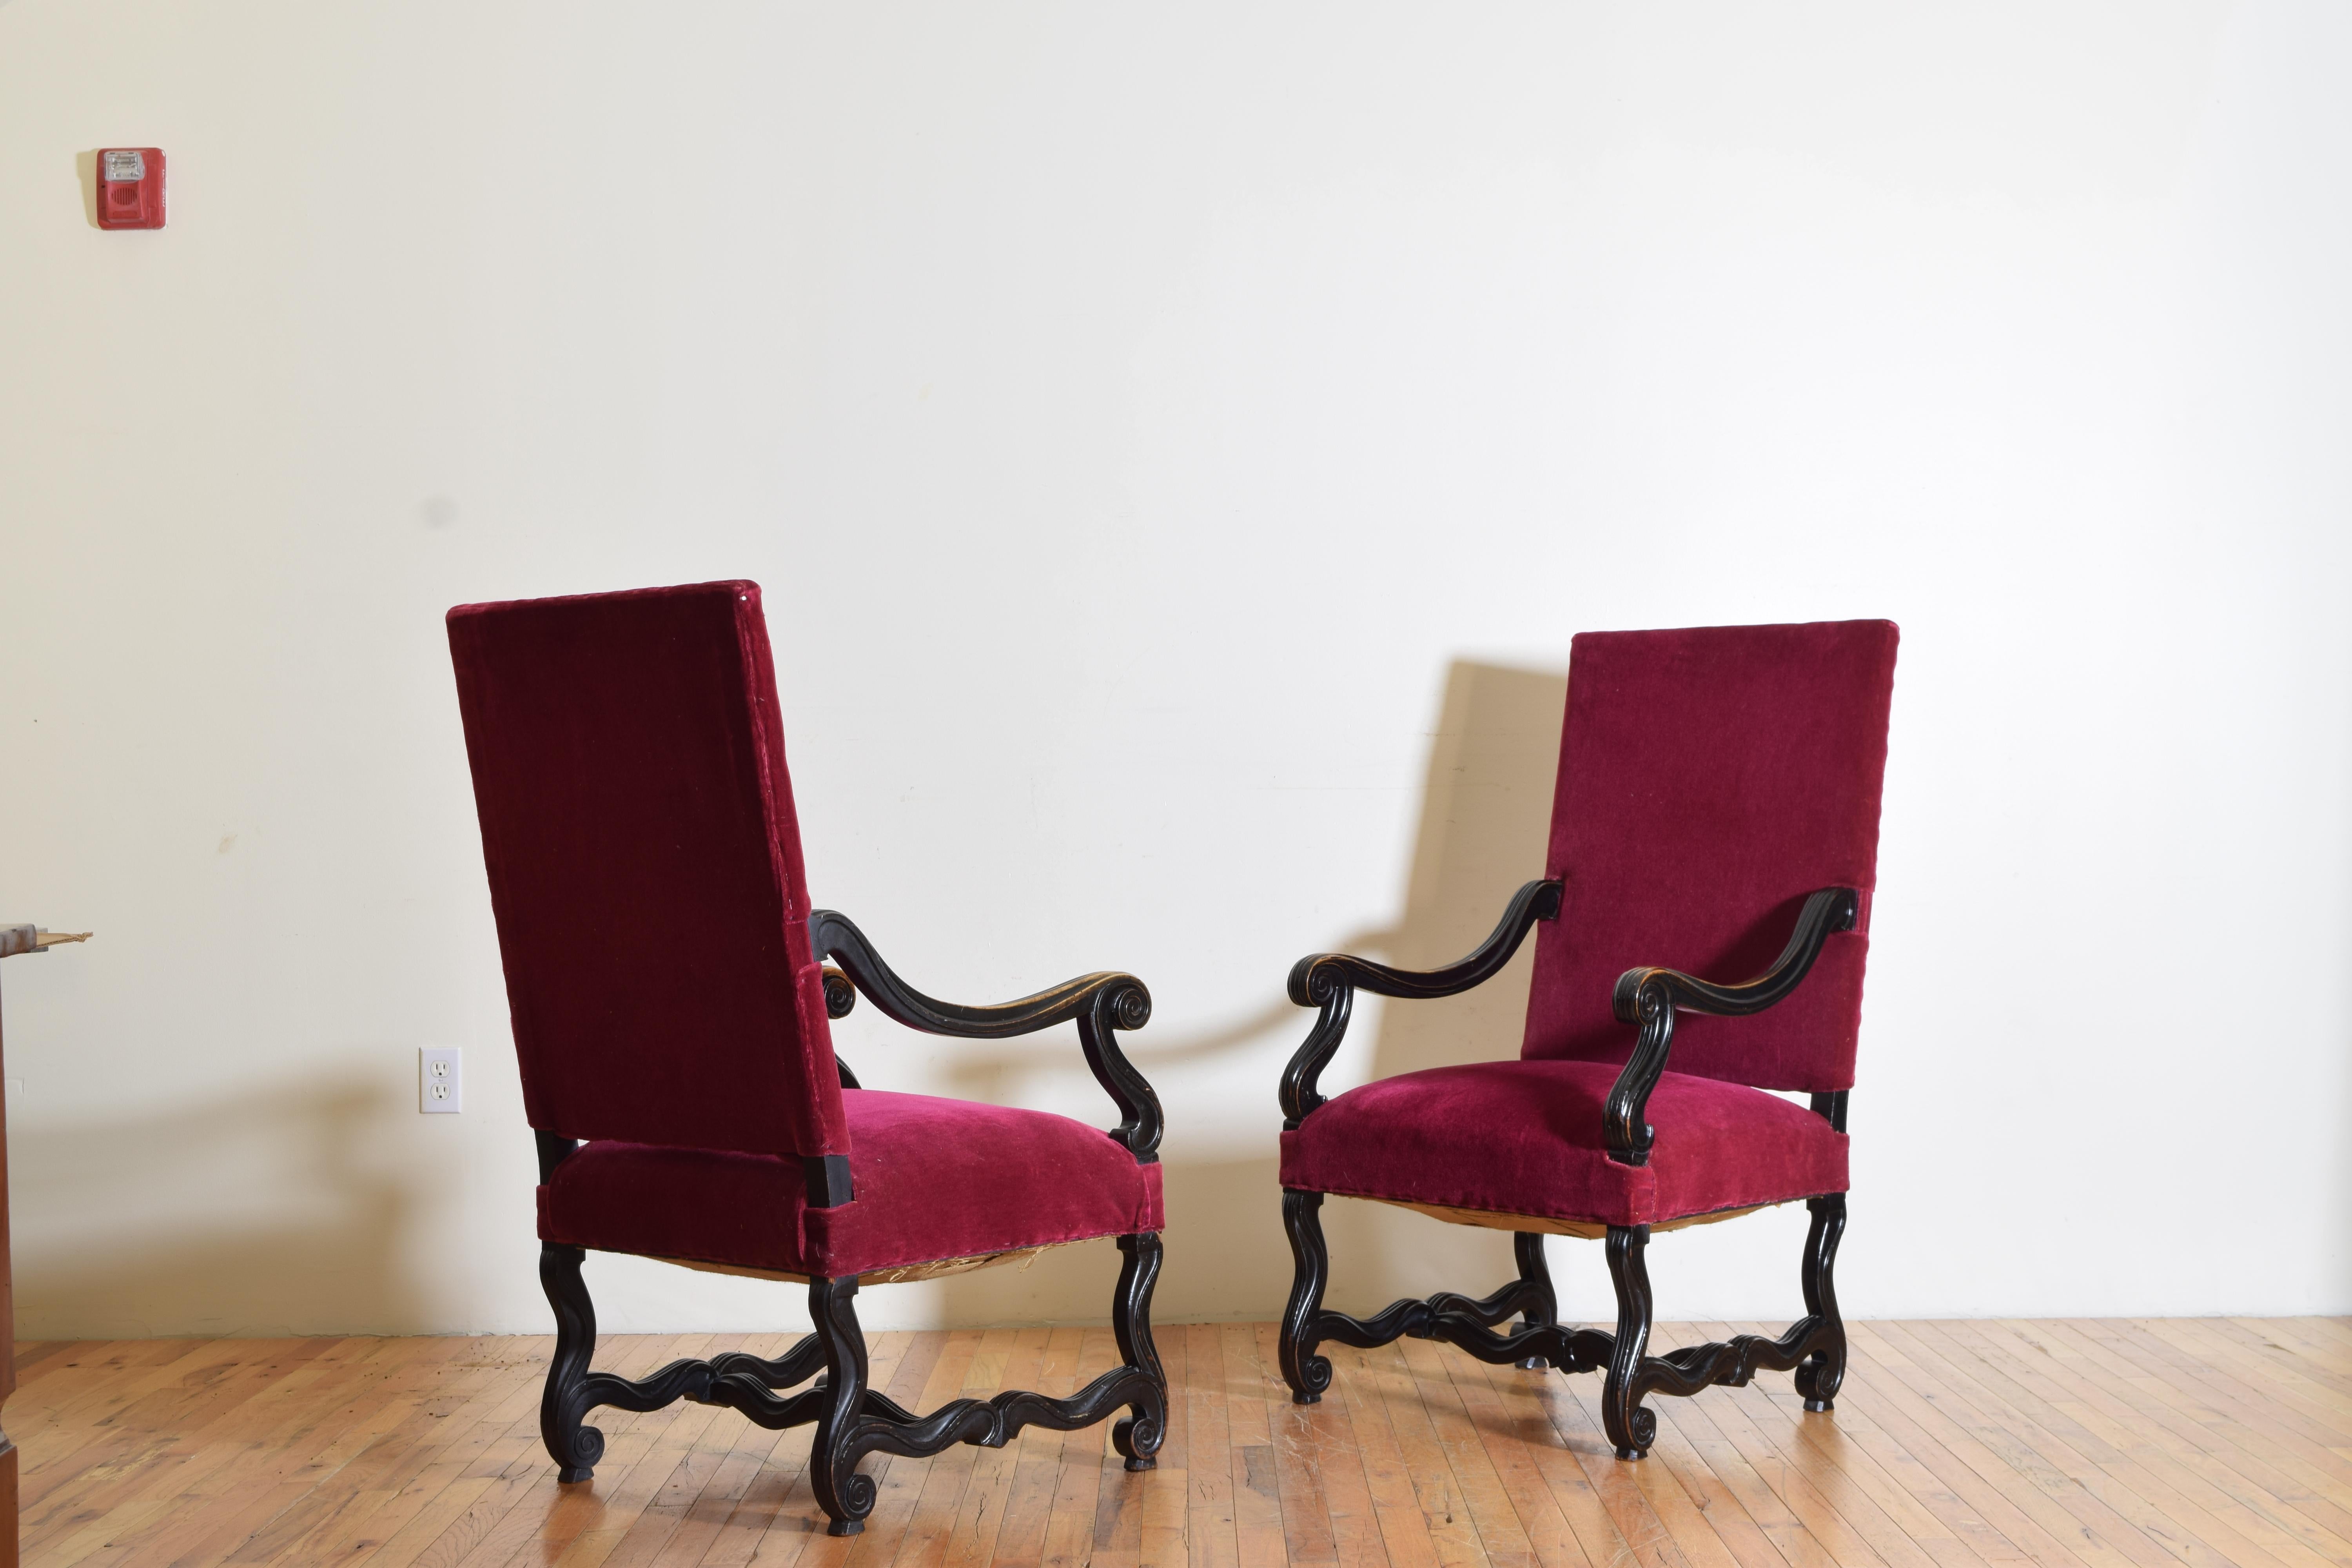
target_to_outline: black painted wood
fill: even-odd
[[[578,1148],[578,1141],[560,1134],[534,1129],[541,1184],[544,1184],[551,1179],[554,1170]]]
[[[1842,1384],[1847,1358],[1847,1341],[1835,1297],[1833,1274],[1836,1254],[1845,1224],[1846,1196],[1836,1193],[1808,1201],[1811,1219],[1802,1267],[1802,1289],[1809,1317],[1801,1324],[1805,1354],[1792,1379],[1807,1410],[1818,1413],[1832,1410],[1834,1397]]]
[[[807,1201],[812,1208],[833,1208],[854,1201],[854,1184],[848,1156],[840,1154],[803,1157]]]
[[[1429,972],[1404,971],[1345,954],[1311,954],[1295,964],[1286,982],[1289,997],[1296,1005],[1320,1008],[1318,1021],[1284,1071],[1279,1095],[1287,1130],[1293,1130],[1327,1100],[1317,1091],[1317,1079],[1344,1038],[1357,989],[1389,997],[1423,999],[1447,996],[1472,989],[1490,979],[1508,963],[1534,923],[1557,918],[1563,889],[1559,881],[1531,881],[1515,893],[1494,931],[1476,950],[1456,963]]]
[[[542,1396],[541,1421],[543,1443],[559,1468],[559,1480],[567,1483],[586,1480],[604,1449],[602,1430],[583,1425],[583,1416],[593,1405],[587,1397],[588,1363],[593,1353],[596,1332],[593,1303],[581,1275],[583,1249],[543,1242],[541,1263],[541,1280],[557,1321],[557,1340]]]
[[[1655,1437],[1655,1415],[1641,1407],[1647,1342],[1653,1321],[1653,1300],[1646,1271],[1645,1253],[1650,1233],[1648,1226],[1612,1226],[1608,1230],[1605,1243],[1607,1262],[1618,1306],[1617,1324],[1608,1350],[1602,1401],[1603,1427],[1620,1460],[1643,1458]]]
[[[817,1423],[809,1468],[814,1491],[828,1518],[828,1534],[842,1536],[859,1533],[876,1501],[876,1483],[855,1469],[862,1454],[854,1442],[863,1420],[868,1373],[866,1346],[854,1308],[856,1279],[811,1279],[807,1308],[825,1358],[827,1384],[811,1390],[817,1406],[811,1414]]]
[[[854,984],[841,970],[829,966],[822,968],[822,980],[828,1017],[836,1020],[846,1016],[855,1008],[856,994]],[[836,1068],[840,1088],[859,1089],[862,1085],[855,1073],[835,1051]]]
[[[968,1038],[1004,1038],[1033,1033],[1064,1022],[1076,1021],[1088,1068],[1122,1113],[1122,1121],[1110,1133],[1143,1164],[1155,1161],[1165,1121],[1155,1091],[1118,1047],[1116,1032],[1139,1030],[1150,1018],[1151,1000],[1142,982],[1129,973],[1104,972],[1085,975],[1028,997],[1002,1005],[975,1006],[941,1002],[915,990],[891,970],[856,925],[835,910],[818,910],[810,917],[811,939],[816,956],[837,958],[851,983],[886,1016],[905,1026],[929,1033]]]
[[[866,1349],[855,1310],[856,1278],[811,1280],[808,1305],[814,1330],[777,1361],[733,1352],[704,1361],[682,1358],[637,1381],[589,1370],[596,1336],[593,1304],[582,1276],[583,1249],[543,1244],[541,1279],[557,1319],[558,1339],[541,1403],[541,1434],[564,1483],[587,1480],[604,1452],[604,1437],[583,1419],[597,1405],[647,1412],[682,1399],[733,1408],[758,1425],[774,1430],[814,1422],[811,1484],[835,1535],[857,1534],[875,1503],[875,1484],[856,1468],[865,1455],[877,1451],[924,1458],[960,1442],[1000,1447],[1025,1426],[1076,1430],[1127,1409],[1110,1436],[1130,1471],[1152,1468],[1166,1431],[1167,1382],[1150,1334],[1150,1303],[1162,1258],[1156,1232],[1118,1237],[1124,1261],[1113,1302],[1114,1329],[1124,1362],[1066,1400],[1022,1390],[951,1402],[925,1416],[912,1413],[868,1385]],[[777,1393],[814,1377],[814,1384],[789,1396]]]
[[[1154,1468],[1166,1434],[1166,1378],[1150,1331],[1150,1306],[1162,1262],[1162,1245],[1158,1233],[1140,1233],[1118,1238],[1125,1259],[1114,1300],[1114,1334],[1125,1365],[1141,1375],[1119,1380],[1129,1414],[1114,1426],[1110,1439],[1130,1473]]]
[[[1294,1261],[1294,1282],[1282,1321],[1278,1342],[1278,1363],[1297,1405],[1318,1404],[1331,1380],[1332,1369],[1328,1359],[1313,1353],[1324,1336],[1318,1331],[1326,1316],[1320,1305],[1328,1277],[1328,1256],[1318,1216],[1324,1195],[1317,1192],[1286,1188],[1283,1194],[1283,1217]]]
[[[1159,1236],[1151,1232],[1118,1238],[1125,1260],[1114,1302],[1114,1327],[1125,1362],[1065,1400],[1028,1391],[1004,1391],[987,1400],[958,1399],[926,1415],[918,1416],[879,1395],[833,1399],[825,1407],[814,1445],[815,1489],[835,1535],[856,1533],[874,1504],[873,1484],[854,1468],[865,1454],[878,1451],[911,1457],[928,1457],[957,1443],[1000,1447],[1026,1426],[1069,1431],[1093,1425],[1123,1406],[1130,1413],[1112,1428],[1112,1441],[1130,1471],[1154,1468],[1166,1428],[1167,1383],[1150,1333],[1149,1305],[1162,1256]],[[851,1306],[855,1280],[811,1283],[811,1310],[826,1346],[828,1375],[835,1388],[853,1378],[863,1388],[866,1355]]]
[[[1604,1130],[1611,1159],[1633,1166],[1645,1165],[1654,1135],[1644,1118],[1647,1101],[1667,1066],[1677,1012],[1731,1016],[1759,1014],[1791,994],[1811,969],[1829,934],[1854,929],[1860,902],[1855,889],[1832,887],[1808,896],[1783,952],[1763,975],[1738,984],[1717,984],[1663,967],[1648,966],[1627,970],[1615,984],[1612,1006],[1619,1021],[1640,1026],[1635,1047],[1611,1091],[1604,1110]]]
[[[1522,1326],[1528,1330],[1554,1325],[1556,1321],[1557,1301],[1545,1252],[1545,1237],[1542,1233],[1522,1232],[1514,1234],[1515,1260],[1522,1281],[1540,1291],[1540,1300],[1531,1301],[1522,1313]],[[1541,1355],[1530,1355],[1516,1363],[1521,1370],[1542,1370],[1550,1364]]]
[[[1808,1200],[1814,1220],[1802,1265],[1808,1315],[1775,1339],[1752,1334],[1651,1356],[1646,1351],[1654,1310],[1645,1262],[1648,1226],[1610,1227],[1605,1247],[1619,1310],[1615,1333],[1548,1321],[1555,1308],[1549,1283],[1523,1277],[1481,1300],[1444,1291],[1423,1300],[1402,1300],[1365,1320],[1321,1307],[1328,1265],[1319,1221],[1320,1194],[1286,1189],[1284,1212],[1297,1267],[1279,1342],[1279,1364],[1297,1404],[1318,1404],[1332,1380],[1330,1363],[1315,1349],[1327,1342],[1370,1349],[1406,1337],[1444,1341],[1489,1363],[1605,1373],[1604,1426],[1620,1458],[1640,1459],[1654,1441],[1654,1418],[1642,1405],[1652,1392],[1686,1396],[1712,1384],[1746,1385],[1759,1371],[1793,1371],[1810,1410],[1827,1410],[1843,1376],[1847,1343],[1833,1296],[1832,1269],[1845,1210],[1843,1194]],[[1494,1328],[1516,1311],[1528,1317],[1505,1334]]]
[[[1521,1277],[1482,1299],[1444,1291],[1425,1300],[1401,1300],[1366,1321],[1327,1310],[1320,1304],[1328,1276],[1328,1250],[1318,1217],[1324,1194],[1286,1188],[1283,1212],[1295,1261],[1294,1287],[1281,1324],[1278,1362],[1297,1404],[1317,1404],[1331,1382],[1331,1363],[1315,1352],[1325,1342],[1371,1349],[1402,1337],[1442,1339],[1466,1348],[1488,1362],[1524,1364],[1531,1359],[1573,1371],[1597,1364],[1581,1352],[1557,1350],[1563,1334],[1596,1334],[1593,1331],[1563,1331],[1552,1319],[1557,1303],[1539,1250],[1530,1272],[1528,1250],[1520,1244]],[[1525,1319],[1506,1335],[1494,1333],[1493,1327],[1517,1312]]]
[[[829,1018],[841,1018],[854,1010],[856,997],[856,987],[845,973],[838,968],[825,966],[821,969],[823,987]]]

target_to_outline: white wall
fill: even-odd
[[[814,886],[940,994],[992,999],[1106,964],[1144,974],[1159,1007],[1136,1052],[1170,1109],[1168,1318],[1267,1316],[1287,1282],[1274,1194],[1275,1073],[1307,1022],[1280,994],[1294,957],[1342,943],[1429,961],[1466,949],[1539,857],[1568,638],[1587,628],[1887,615],[1904,624],[1843,1293],[1858,1315],[2352,1311],[2351,866],[2352,291],[2352,16],[2332,5],[974,6],[13,0],[0,26],[0,915],[99,932],[97,941],[6,968],[19,1306],[30,1334],[541,1328],[525,1136],[440,617],[454,602],[750,574],[766,584]],[[898,1033],[862,1010],[841,1033],[867,1081],[1107,1115],[1067,1037],[969,1047]],[[1797,1213],[1661,1239],[1652,1256],[1667,1316],[1793,1313]],[[1503,1239],[1339,1205],[1339,1305],[1503,1278]],[[872,1322],[1103,1318],[1114,1258],[1104,1246],[1012,1273],[869,1295]],[[1514,1048],[1522,978],[1486,996],[1363,1018],[1333,1080]],[[799,1315],[790,1289],[614,1263],[597,1267],[610,1328],[781,1325]],[[90,150],[160,144],[172,167],[168,229],[102,234],[84,216]],[[468,1048],[467,1112],[414,1113],[417,1046]],[[1558,1244],[1572,1311],[1603,1310],[1597,1248]]]

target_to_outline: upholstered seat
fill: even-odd
[[[1663,1074],[1647,1104],[1657,1131],[1648,1164],[1637,1167],[1610,1160],[1603,1132],[1603,1105],[1622,1068],[1612,1064],[1562,1060],[1511,1060],[1447,1067],[1401,1075],[1339,1094],[1282,1138],[1281,1182],[1289,1188],[1444,1208],[1606,1226],[1663,1226],[1680,1219],[1846,1191],[1848,1138],[1803,1106],[1745,1086],[1671,1071]]]
[[[1097,1128],[1052,1113],[907,1093],[843,1089],[855,1203],[830,1208],[810,1207],[803,1163],[799,1158],[600,1141],[588,1142],[558,1166],[539,1191],[541,1236],[560,1244],[801,1276],[852,1276],[1162,1228],[1160,1166],[1137,1163],[1128,1150]]]

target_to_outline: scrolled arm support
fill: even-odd
[[[1343,954],[1313,954],[1300,960],[1290,972],[1286,991],[1294,1005],[1318,1007],[1318,1019],[1282,1074],[1279,1098],[1287,1129],[1296,1129],[1306,1116],[1327,1101],[1315,1087],[1320,1073],[1345,1037],[1356,990],[1398,998],[1428,999],[1460,994],[1489,980],[1507,964],[1536,921],[1556,919],[1560,908],[1563,884],[1555,880],[1525,883],[1514,895],[1494,931],[1475,952],[1454,964],[1426,972],[1402,970]]]
[[[1654,1132],[1645,1121],[1646,1103],[1668,1062],[1677,1013],[1732,1016],[1758,1014],[1792,994],[1812,967],[1830,933],[1853,931],[1859,918],[1859,896],[1854,889],[1830,887],[1809,895],[1782,952],[1761,976],[1736,985],[1712,983],[1662,966],[1636,967],[1621,975],[1613,990],[1612,1009],[1619,1021],[1639,1026],[1636,1046],[1612,1088],[1604,1109],[1604,1131],[1611,1159],[1633,1167],[1646,1164]]]
[[[912,1029],[955,1037],[995,1039],[1031,1034],[1064,1022],[1076,1021],[1089,1069],[1122,1112],[1122,1122],[1109,1133],[1141,1163],[1154,1163],[1165,1121],[1154,1089],[1118,1048],[1115,1032],[1139,1030],[1150,1019],[1152,1002],[1143,982],[1129,973],[1105,972],[1085,975],[1030,996],[995,1005],[966,1005],[938,1001],[914,989],[893,972],[853,922],[835,910],[817,910],[809,919],[810,936],[816,958],[836,960],[848,981],[887,1016]]]
[[[856,988],[845,973],[836,968],[826,966],[822,969],[822,983],[828,1017],[836,1019],[847,1016],[855,1007],[856,994]]]

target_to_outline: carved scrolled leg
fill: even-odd
[[[1549,1273],[1542,1233],[1522,1232],[1514,1234],[1515,1256],[1520,1279],[1539,1288],[1539,1298],[1523,1310],[1520,1332],[1556,1325],[1557,1300]],[[1542,1355],[1530,1355],[1514,1363],[1522,1370],[1546,1370],[1551,1363]]]
[[[1114,1331],[1125,1363],[1145,1373],[1150,1384],[1129,1405],[1129,1415],[1114,1425],[1110,1439],[1130,1472],[1155,1468],[1156,1454],[1166,1436],[1166,1377],[1152,1339],[1150,1317],[1150,1300],[1162,1258],[1162,1244],[1157,1232],[1121,1236],[1117,1242],[1124,1258],[1114,1302]]]
[[[855,1469],[864,1451],[858,1441],[867,1379],[866,1346],[853,1307],[858,1281],[854,1278],[810,1279],[809,1310],[814,1330],[824,1348],[828,1384],[813,1443],[810,1469],[813,1489],[829,1519],[828,1533],[841,1537],[859,1533],[877,1500],[875,1482]]]
[[[1318,1215],[1324,1194],[1286,1188],[1283,1200],[1284,1219],[1295,1264],[1294,1285],[1284,1315],[1279,1349],[1280,1366],[1297,1405],[1318,1403],[1333,1374],[1328,1360],[1314,1353],[1318,1340],[1315,1329],[1328,1273],[1328,1257]]]
[[[545,1447],[559,1468],[559,1482],[572,1483],[589,1479],[605,1445],[601,1430],[583,1424],[587,1408],[586,1381],[596,1337],[593,1303],[582,1276],[584,1249],[543,1242],[540,1272],[543,1289],[556,1319],[557,1337],[542,1396],[541,1428]]]
[[[1837,1194],[1809,1200],[1807,1206],[1812,1217],[1802,1263],[1802,1289],[1809,1316],[1814,1322],[1814,1348],[1794,1373],[1794,1383],[1808,1412],[1830,1412],[1843,1379],[1847,1355],[1846,1339],[1834,1292],[1833,1273],[1836,1254],[1845,1223],[1845,1194]]]
[[[1619,1459],[1631,1460],[1643,1458],[1655,1438],[1655,1415],[1641,1406],[1643,1370],[1653,1310],[1645,1261],[1648,1226],[1610,1226],[1607,1234],[1607,1260],[1620,1310],[1602,1398],[1603,1425]]]

